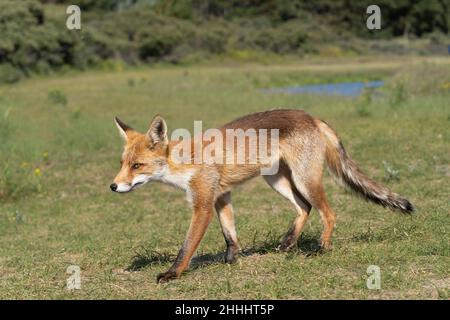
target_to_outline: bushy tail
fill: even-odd
[[[410,214],[414,211],[414,207],[411,202],[377,183],[371,179],[361,171],[353,160],[349,157],[335,132],[323,121],[318,120],[316,122],[325,138],[326,144],[326,159],[329,167],[333,174],[352,190],[365,199],[388,208]]]

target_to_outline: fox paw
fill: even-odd
[[[287,252],[291,250],[294,246],[294,244],[281,244],[275,249],[278,251],[283,252]]]
[[[291,237],[286,237],[277,248],[277,251],[286,252],[287,252],[293,248],[296,244],[296,240]]]
[[[158,274],[157,279],[157,283],[165,283],[175,279],[179,278],[179,277],[176,272],[172,271],[168,271],[163,273]]]
[[[225,262],[229,264],[233,264],[237,262],[238,255],[239,249],[238,247],[229,247],[226,252],[225,255]]]
[[[332,245],[330,241],[323,241],[321,242],[320,251],[325,252],[333,251],[332,250]]]

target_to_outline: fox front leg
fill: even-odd
[[[179,252],[175,262],[169,269],[168,271],[161,273],[157,276],[157,283],[162,283],[179,278],[182,272],[188,268],[191,259],[203,237],[213,217],[213,200],[195,199],[193,204],[194,210],[189,229],[183,245]]]

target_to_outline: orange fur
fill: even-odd
[[[271,165],[278,164],[278,172],[271,176],[265,176],[265,180],[278,192],[294,204],[298,214],[279,248],[285,251],[295,245],[312,207],[319,211],[324,227],[322,235],[322,247],[330,248],[332,234],[335,222],[335,214],[328,204],[322,185],[323,166],[326,161],[331,171],[344,181],[349,187],[370,201],[409,213],[413,208],[410,202],[389,191],[364,175],[348,156],[335,132],[325,123],[299,110],[290,110],[280,109],[250,114],[231,122],[218,129],[223,133],[230,129],[254,130],[267,129],[279,129],[279,150],[277,154],[271,154]],[[114,191],[125,192],[132,190],[136,186],[152,180],[170,184],[186,190],[193,209],[193,215],[186,239],[172,267],[166,272],[158,275],[158,283],[179,277],[188,266],[213,216],[214,208],[218,215],[227,246],[226,261],[231,262],[235,261],[239,246],[236,234],[230,192],[234,186],[259,175],[263,167],[268,165],[258,158],[256,163],[250,163],[250,148],[260,148],[259,142],[246,139],[242,145],[235,144],[233,148],[235,152],[241,152],[246,160],[245,164],[214,163],[210,164],[176,163],[170,155],[181,141],[168,141],[166,123],[160,116],[156,116],[146,134],[140,134],[116,118],[116,123],[126,142],[121,162],[122,166],[111,187]],[[212,142],[191,140],[191,159],[195,158],[194,145],[203,150]],[[223,140],[223,155],[230,146]],[[266,147],[270,150],[270,138]]]

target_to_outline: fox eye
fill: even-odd
[[[136,169],[135,170],[140,168],[141,166],[141,164],[140,163],[136,163],[132,165],[132,169]]]

